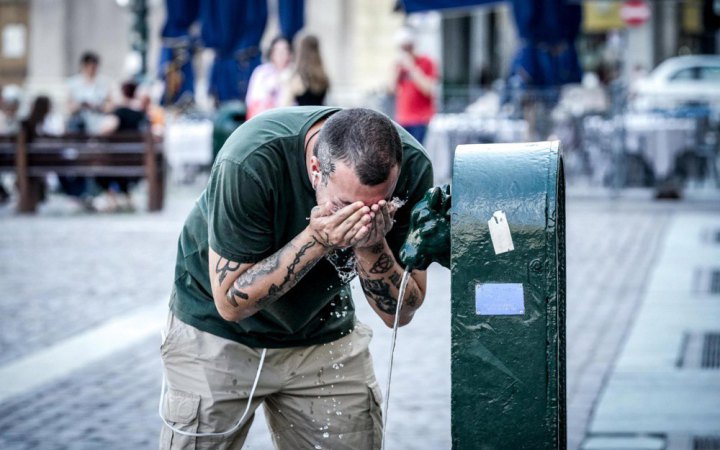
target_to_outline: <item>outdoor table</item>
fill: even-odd
[[[191,174],[193,167],[207,167],[211,165],[213,159],[212,142],[213,123],[210,119],[202,118],[179,117],[168,121],[165,133],[165,145],[166,157],[169,165],[173,170],[172,177],[176,182],[186,178]]]
[[[656,179],[666,179],[671,173],[677,156],[684,151],[696,145],[697,120],[693,118],[684,118],[668,117],[657,114],[628,114],[624,116],[626,152],[640,154],[647,163],[652,167]]]

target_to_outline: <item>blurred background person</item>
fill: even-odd
[[[67,127],[69,132],[94,134],[103,114],[110,110],[111,101],[110,96],[110,84],[105,78],[98,74],[100,60],[98,55],[88,51],[81,56],[80,65],[80,72],[69,79],[67,84],[69,89],[68,110],[70,117]]]
[[[400,52],[396,65],[395,90],[395,120],[401,125],[422,144],[430,121],[435,113],[435,94],[438,77],[438,72],[435,64],[429,57],[416,54],[414,50],[414,30],[406,25],[397,32],[396,40],[400,48]]]
[[[38,136],[49,134],[48,130],[50,121],[50,114],[52,107],[50,98],[43,95],[36,97],[32,105],[30,112],[26,118],[20,122],[20,126],[25,135],[26,142],[30,143]],[[39,202],[45,201],[46,197],[46,183],[44,177],[30,177],[30,185],[31,195]]]
[[[295,67],[292,75],[284,92],[283,106],[323,105],[330,85],[328,76],[324,68],[320,48],[319,39],[314,35],[301,35],[295,45],[296,50]]]
[[[96,134],[104,117],[103,113],[109,110],[110,104],[110,84],[106,79],[98,74],[100,60],[98,55],[89,51],[80,56],[80,72],[69,79],[67,85],[69,91],[68,106],[69,118],[66,129],[72,133],[81,133]],[[63,192],[88,210],[92,210],[92,200],[88,194],[88,181],[87,177],[71,176],[60,176],[58,178]]]
[[[0,98],[0,134],[14,134],[18,131],[20,124],[19,114],[18,114],[21,98],[21,89],[16,85],[6,85],[2,90],[2,95]]]
[[[139,133],[145,131],[149,123],[146,110],[149,106],[147,100],[136,98],[138,84],[132,81],[126,81],[121,86],[122,98],[120,104],[103,121],[99,130],[99,135],[108,135],[130,133]],[[97,206],[99,210],[105,212],[135,211],[130,192],[130,188],[138,179],[133,177],[109,177],[103,176],[95,178],[96,183],[104,192],[106,201]]]
[[[266,110],[279,106],[282,98],[282,90],[289,74],[289,69],[292,58],[292,51],[289,40],[281,35],[273,39],[267,53],[267,62],[257,67],[253,72],[250,79],[246,98],[247,114],[248,119]]]

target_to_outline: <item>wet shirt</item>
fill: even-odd
[[[333,341],[348,333],[354,326],[354,308],[347,277],[341,277],[335,266],[352,266],[351,250],[322,259],[291,289],[277,301],[254,315],[236,323],[224,320],[217,311],[212,297],[208,266],[208,248],[212,249],[224,258],[237,263],[256,263],[266,258],[284,246],[308,225],[311,210],[316,204],[315,194],[307,173],[304,146],[305,135],[312,124],[340,110],[327,107],[297,107],[268,111],[239,127],[228,139],[220,152],[212,169],[208,185],[199,198],[186,221],[179,240],[174,287],[170,303],[171,309],[180,320],[201,330],[253,347],[277,348],[312,345]],[[396,212],[396,223],[386,238],[396,256],[407,234],[410,209],[432,185],[432,169],[429,159],[418,142],[396,124],[403,143],[403,163],[394,195],[408,202]]]

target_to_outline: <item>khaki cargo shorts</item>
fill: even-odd
[[[382,435],[381,397],[368,348],[373,331],[359,322],[351,333],[331,343],[283,349],[268,349],[260,377],[245,424],[231,435],[216,437],[193,437],[182,435],[163,425],[160,438],[160,449],[241,449],[258,406],[264,404],[266,418],[275,449],[346,449],[350,450],[379,449]],[[262,349],[251,348],[197,329],[182,322],[170,312],[161,349],[167,390],[161,407],[166,420],[176,429],[196,433],[220,432],[233,428],[245,410],[250,390],[255,379]]]

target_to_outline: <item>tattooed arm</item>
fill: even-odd
[[[209,253],[210,271],[214,301],[221,316],[227,321],[238,321],[253,315],[279,298],[298,282],[326,253],[325,247],[315,239],[307,228],[287,244],[269,257],[255,264],[242,264],[229,261],[210,249]]]
[[[392,327],[394,322],[400,285],[404,269],[398,264],[385,239],[385,235],[392,229],[395,210],[393,205],[383,200],[370,208],[375,213],[372,225],[372,229],[367,238],[356,245],[355,252],[360,282],[369,304],[388,327]],[[420,306],[424,300],[426,285],[426,271],[411,271],[400,312],[399,326],[403,326],[410,322],[415,312]]]
[[[365,237],[369,229],[366,225],[369,221],[369,208],[363,207],[361,201],[348,206],[333,214],[329,205],[313,208],[309,225],[286,245],[270,256],[255,264],[242,264],[224,259],[212,249],[209,250],[209,269],[214,301],[220,315],[227,321],[238,321],[251,316],[276,301],[309,272],[313,266],[333,248],[343,246],[349,246]]]
[[[404,269],[398,264],[384,238],[382,241],[369,248],[356,248],[355,251],[358,268],[359,280],[369,304],[388,327],[393,327],[400,285]],[[403,326],[409,323],[417,309],[421,306],[425,296],[426,282],[426,271],[412,271],[408,281],[400,312],[399,326]]]

